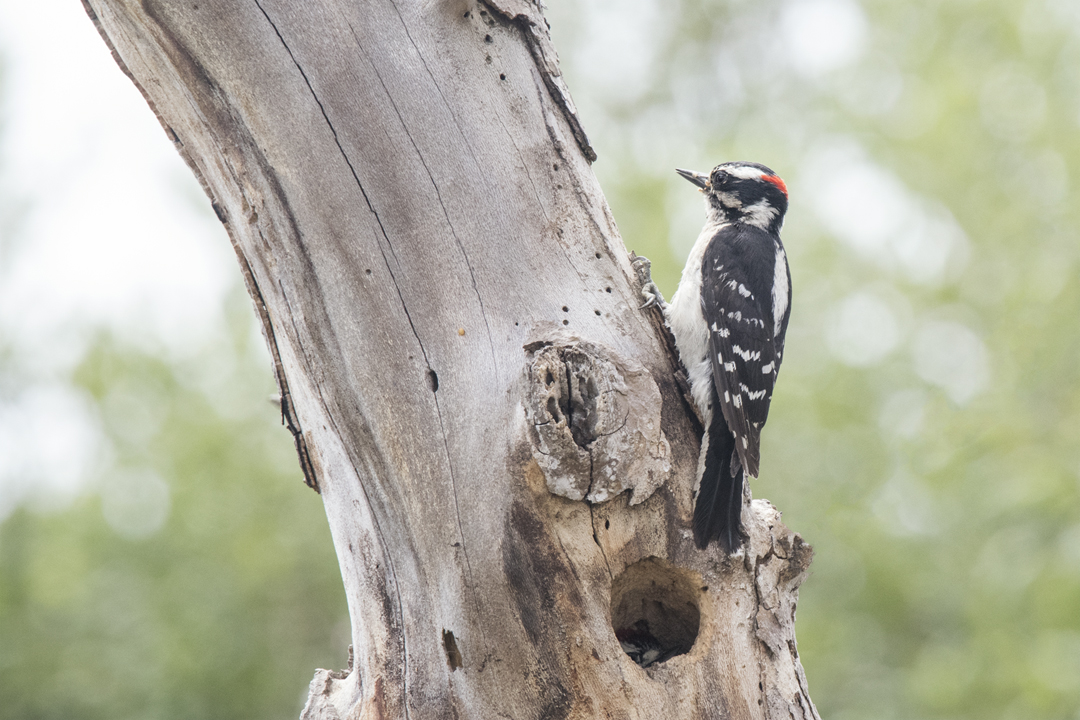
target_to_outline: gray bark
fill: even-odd
[[[355,656],[346,672],[317,671],[305,718],[816,718],[795,647],[793,610],[812,554],[767,502],[746,500],[747,549],[736,557],[695,549],[689,529],[700,428],[674,379],[677,367],[655,313],[642,311],[626,252],[589,163],[595,158],[570,102],[540,9],[527,0],[83,0],[89,13],[201,182],[229,233],[274,358],[286,422],[293,431],[306,479],[322,493],[348,596]],[[687,651],[643,670],[624,653],[613,629],[644,626],[670,649]]]

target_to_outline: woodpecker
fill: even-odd
[[[690,647],[676,644],[666,647],[651,633],[648,620],[637,620],[632,627],[615,629],[615,634],[624,652],[637,664],[643,668],[649,667],[657,663],[662,663],[677,655],[684,654],[690,652]]]
[[[749,162],[729,162],[718,165],[708,175],[678,168],[675,172],[698,187],[705,197],[706,221],[692,249],[671,302],[666,304],[655,285],[648,279],[642,290],[645,306],[660,305],[688,376],[692,397],[705,425],[698,466],[699,484],[693,519],[694,542],[703,549],[716,539],[729,554],[739,550],[745,538],[741,520],[744,478],[758,476],[760,435],[767,416],[782,356],[790,313],[791,285],[789,268],[780,232],[789,201],[785,183],[767,166]]]

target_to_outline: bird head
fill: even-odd
[[[779,233],[788,205],[788,194],[784,182],[768,167],[757,163],[739,161],[719,164],[708,175],[678,168],[677,173],[700,188],[705,197],[708,217],[711,222],[751,224],[773,233]]]

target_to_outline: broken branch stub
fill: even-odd
[[[575,338],[536,342],[526,346],[530,382],[526,407],[533,455],[543,472],[549,492],[571,499],[601,504],[630,489],[630,505],[636,505],[647,499],[671,475],[670,447],[661,429],[662,396],[647,369],[635,361],[617,356],[610,348]]]

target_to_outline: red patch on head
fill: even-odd
[[[773,175],[763,175],[762,179],[775,185],[784,193],[785,197],[788,197],[788,192],[785,183],[779,176]]]

